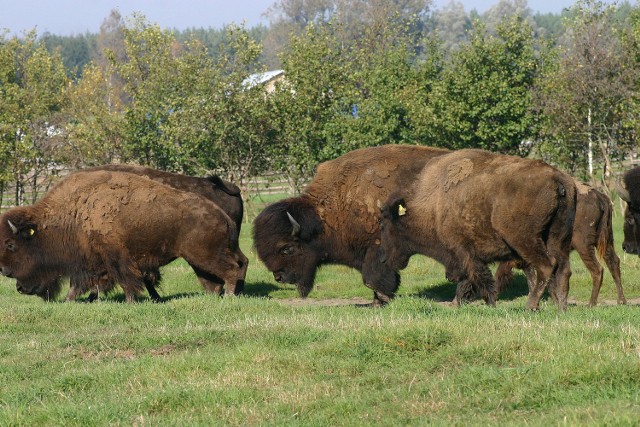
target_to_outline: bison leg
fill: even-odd
[[[603,282],[604,270],[596,258],[595,247],[593,245],[585,247],[575,247],[581,259],[587,268],[591,275],[592,281],[592,291],[589,306],[594,307],[597,303],[599,293]]]
[[[458,259],[466,259],[464,265],[467,271],[467,277],[459,282],[456,289],[456,296],[454,300],[454,305],[458,305],[470,299],[473,299],[475,295],[479,295],[484,300],[487,305],[495,306],[497,295],[497,291],[494,279],[488,265],[472,258],[467,254],[463,254]]]
[[[604,260],[614,280],[616,286],[617,294],[617,304],[625,304],[627,303],[626,299],[624,295],[621,281],[620,264],[620,260],[614,250],[613,246],[611,244],[607,246],[605,253]]]
[[[514,265],[511,261],[499,263],[494,278],[496,288],[498,295],[504,292],[513,280],[513,274],[512,269]]]
[[[243,290],[244,288],[246,275],[248,267],[249,261],[242,251],[238,247],[238,256],[239,258],[238,263],[240,267],[238,274],[238,277],[236,282],[235,291],[235,295],[239,295]],[[226,295],[226,289],[225,292]]]
[[[394,270],[384,263],[380,262],[380,258],[378,254],[378,250],[379,246],[373,246],[368,249],[363,261],[361,272],[364,284],[374,291],[374,298],[371,306],[378,307],[386,305],[394,298],[400,283],[400,277],[397,271]]]

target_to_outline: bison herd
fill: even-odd
[[[316,175],[302,194],[269,205],[254,219],[253,238],[257,254],[278,282],[295,284],[303,298],[311,292],[318,267],[328,264],[341,264],[360,270],[364,284],[373,291],[373,305],[382,306],[393,299],[400,284],[400,273],[413,254],[423,254],[443,264],[447,279],[457,284],[455,304],[479,297],[491,306],[511,280],[513,267],[524,269],[529,285],[527,309],[536,310],[545,289],[561,310],[566,309],[570,276],[569,253],[576,250],[592,275],[593,286],[590,304],[595,306],[604,275],[595,252],[604,260],[615,281],[619,303],[625,303],[620,276],[620,261],[613,248],[612,203],[608,196],[544,162],[471,149],[452,151],[424,146],[390,145],[355,150],[318,166]],[[159,300],[160,267],[182,257],[193,269],[205,291],[232,296],[242,291],[249,261],[237,244],[244,210],[238,187],[217,177],[199,178],[137,166],[108,165],[77,171],[64,178],[34,205],[12,208],[0,216],[0,273],[16,280],[17,291],[50,300],[60,292],[62,279],[69,278],[68,301],[88,292],[90,301],[120,285],[128,302],[145,290],[153,300]],[[623,250],[640,255],[640,168],[629,170],[617,184],[618,195],[626,202]],[[499,263],[494,278],[489,265]]]

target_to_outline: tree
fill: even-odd
[[[111,163],[122,158],[123,133],[122,129],[123,123],[124,106],[121,101],[121,96],[118,92],[119,87],[111,84],[113,70],[109,66],[106,71],[94,64],[88,64],[83,71],[82,78],[69,87],[63,110],[66,120],[64,142],[57,147],[58,156],[67,164],[76,167],[84,167]]]
[[[434,12],[432,19],[436,35],[441,39],[444,52],[452,53],[458,50],[462,43],[468,41],[468,33],[472,27],[472,22],[465,10],[463,4],[454,0],[450,0],[444,7]]]
[[[25,187],[32,186],[31,199],[32,203],[38,196],[38,192],[42,185],[48,185],[47,178],[51,165],[56,161],[51,142],[58,137],[60,130],[56,115],[60,110],[63,94],[67,84],[66,72],[60,54],[50,54],[42,42],[38,42],[35,31],[25,33],[23,40],[16,37],[7,40],[4,35],[0,36],[0,168],[3,172],[0,179],[3,184],[9,179],[13,181],[16,187],[15,204],[25,203]]]
[[[158,25],[149,24],[142,15],[134,15],[130,26],[123,29],[125,45],[125,61],[120,59],[111,51],[110,60],[115,70],[124,82],[124,90],[129,101],[125,111],[125,120],[123,136],[124,161],[128,156],[142,164],[165,170],[179,170],[184,160],[179,146],[163,137],[162,126],[175,111],[179,109],[184,95],[178,91],[180,77],[179,56],[181,46],[175,42],[173,35],[168,31],[161,30]]]
[[[214,61],[202,45],[194,40],[185,47],[185,51],[176,65],[180,78],[176,87],[180,102],[175,103],[175,108],[160,127],[166,144],[179,145],[183,150],[183,158],[189,161],[192,169],[211,171],[223,175],[241,188],[245,202],[249,202],[247,189],[251,177],[264,170],[266,163],[266,150],[273,137],[272,125],[273,115],[270,109],[271,102],[261,86],[251,85],[249,77],[256,71],[263,71],[257,65],[261,52],[260,46],[243,26],[227,26],[228,43],[221,47]]]
[[[622,30],[613,18],[614,8],[595,1],[585,0],[577,3],[574,7],[566,38],[558,48],[558,58],[555,69],[544,79],[539,100],[540,107],[546,118],[543,134],[547,142],[539,145],[540,153],[560,163],[575,173],[593,181],[597,170],[602,170],[604,177],[610,173],[612,155],[636,141],[627,117],[637,74],[634,67],[629,67],[620,39],[616,32]]]
[[[522,144],[536,135],[536,119],[532,106],[532,92],[539,67],[532,28],[519,17],[508,17],[497,27],[495,36],[489,34],[482,23],[476,21],[469,41],[445,63],[440,79],[434,85],[430,101],[431,109],[437,117],[433,126],[434,143],[456,149],[463,148],[480,148],[503,153],[520,153],[526,146]]]
[[[279,145],[274,147],[270,155],[273,160],[274,167],[285,174],[293,187],[299,190],[304,182],[314,173],[316,164],[326,157],[334,157],[334,153],[327,153],[325,149],[327,137],[326,132],[327,124],[338,114],[351,115],[351,103],[339,104],[347,89],[349,72],[346,65],[346,51],[336,38],[334,24],[308,26],[303,36],[292,36],[289,49],[284,52],[281,58],[285,72],[286,80],[284,84],[279,85],[273,97],[275,107]]]

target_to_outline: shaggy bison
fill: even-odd
[[[374,305],[381,305],[393,298],[399,285],[399,275],[395,269],[380,262],[378,253],[380,233],[378,214],[379,204],[385,200],[391,192],[409,185],[428,160],[449,152],[443,149],[404,145],[389,145],[356,150],[330,161],[320,164],[315,177],[300,196],[286,199],[270,205],[255,218],[254,225],[254,244],[260,258],[273,274],[276,281],[296,284],[300,295],[305,298],[312,289],[317,267],[328,264],[341,264],[360,270],[365,285],[374,290]]]
[[[223,280],[226,293],[233,293],[237,283],[244,281],[246,258],[239,248],[235,223],[215,204],[194,193],[181,191],[149,179],[130,173],[106,171],[75,172],[60,182],[34,205],[14,208],[0,216],[0,238],[4,245],[0,249],[0,273],[17,280],[17,291],[26,294],[37,295],[47,300],[53,298],[59,291],[61,278],[69,276],[74,283],[85,283],[104,279],[119,283],[124,290],[127,301],[132,301],[160,267],[179,257],[184,258],[194,270],[200,282],[207,291],[215,292]]]
[[[497,292],[488,264],[497,261],[524,260],[536,268],[538,280],[529,294],[527,309],[537,309],[541,295],[548,284],[560,308],[565,309],[570,273],[569,256],[576,203],[576,189],[572,178],[542,162],[472,149],[466,149],[439,156],[428,162],[411,187],[391,195],[382,208],[381,258],[393,270],[405,268],[412,254],[419,253],[433,258],[444,265],[450,280],[457,282],[456,301],[463,301],[470,292],[479,292],[487,304],[495,304]]]
[[[238,234],[240,231],[243,218],[243,204],[239,187],[230,182],[225,181],[215,175],[206,178],[189,176],[181,174],[162,171],[142,166],[121,164],[110,164],[82,170],[85,171],[94,171],[101,170],[132,173],[157,181],[183,191],[187,191],[198,194],[210,200],[220,207],[236,224]]]
[[[577,195],[576,213],[572,239],[572,248],[577,252],[592,276],[592,292],[589,305],[593,307],[597,304],[598,296],[604,279],[604,270],[598,261],[596,253],[604,260],[617,288],[617,304],[626,304],[626,299],[622,288],[619,257],[615,253],[612,223],[612,203],[610,198],[600,191],[586,184],[576,181]],[[536,281],[536,271],[529,266],[517,265],[520,263],[512,261],[501,263],[496,272],[496,281],[498,292],[502,292],[512,280],[512,267],[522,267],[531,290]]]
[[[238,235],[239,235],[243,217],[243,204],[239,188],[230,182],[225,181],[214,175],[207,178],[194,177],[180,174],[162,171],[142,166],[121,164],[111,164],[82,170],[86,172],[103,170],[104,171],[126,172],[146,177],[177,189],[198,194],[212,201],[226,213],[235,222]],[[104,273],[98,277],[88,278],[87,281],[81,283],[71,280],[70,287],[66,300],[70,301],[90,290],[89,301],[95,300],[100,292],[104,293],[109,291],[117,284]],[[156,290],[156,286],[160,281],[160,270],[145,272],[144,277],[145,285],[152,300],[159,301],[160,297]],[[243,290],[244,281],[236,285],[235,294],[239,293]],[[221,280],[219,285],[215,293],[221,294],[222,290]],[[244,263],[244,268],[248,268],[248,259]]]

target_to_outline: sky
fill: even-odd
[[[117,9],[125,19],[137,11],[145,16],[148,22],[155,23],[164,29],[210,28],[221,28],[230,23],[245,23],[248,28],[260,23],[269,24],[263,14],[277,0],[0,0],[0,29],[9,29],[9,35],[20,35],[25,31],[35,28],[39,36],[46,32],[58,35],[72,35],[99,32],[100,25],[109,15],[111,10]],[[572,5],[575,0],[529,0],[528,5],[534,12],[551,13],[560,13],[562,9]],[[476,10],[483,13],[499,0],[457,0],[462,2],[467,11]],[[434,5],[437,9],[447,4],[449,0],[434,0]]]

